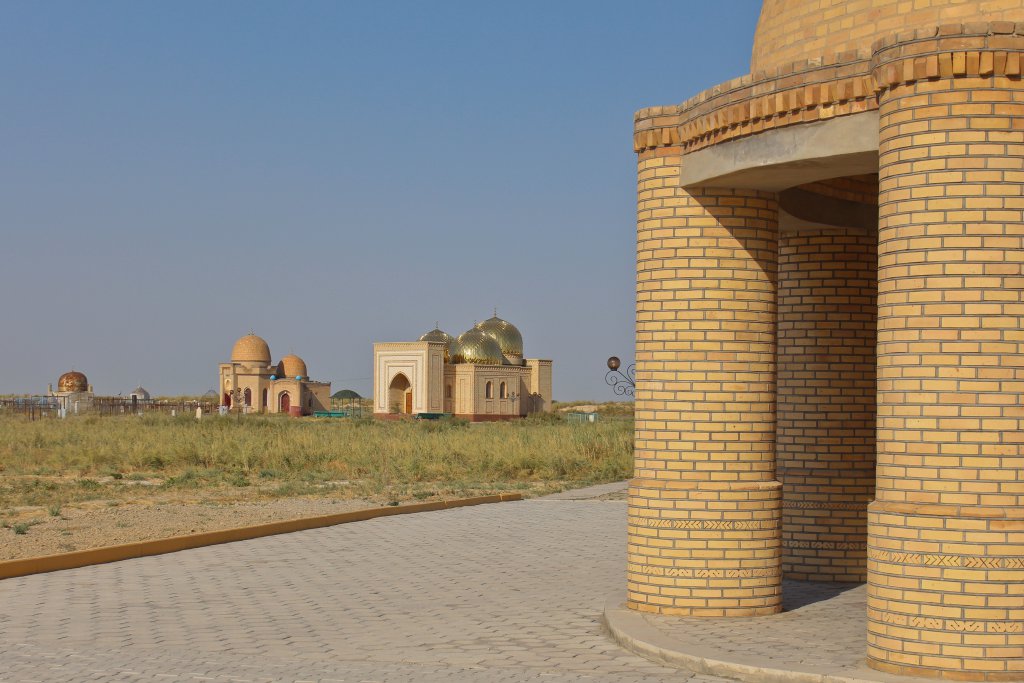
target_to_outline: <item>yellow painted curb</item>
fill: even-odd
[[[0,579],[50,572],[167,553],[183,550],[347,523],[382,517],[509,501],[522,500],[520,493],[506,493],[497,495],[397,506],[383,507],[228,529],[118,545],[45,556],[5,561],[0,562]]]

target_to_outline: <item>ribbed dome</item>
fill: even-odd
[[[83,373],[75,371],[72,371],[62,374],[58,380],[58,391],[63,392],[84,392],[88,391],[88,382],[87,378]]]
[[[140,385],[130,392],[130,396],[135,396],[142,400],[149,400],[151,397],[149,392],[145,388]]]
[[[450,346],[451,362],[456,363],[466,363],[496,365],[505,364],[505,359],[497,342],[491,337],[485,334],[476,327],[460,335]]]
[[[438,328],[436,328],[420,336],[419,341],[440,342],[445,344],[444,355],[445,363],[450,362],[450,350],[455,338]]]
[[[266,341],[254,334],[251,333],[239,339],[234,345],[231,355],[231,362],[237,362],[258,363],[265,366],[271,364],[271,356],[269,347]]]
[[[476,325],[476,329],[493,338],[498,344],[502,353],[508,356],[523,356],[523,339],[519,330],[509,322],[495,316]]]
[[[297,377],[302,377],[304,378],[308,376],[306,364],[301,358],[293,354],[290,354],[283,357],[279,363],[277,369],[278,377],[291,379]]]

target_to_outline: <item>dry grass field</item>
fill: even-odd
[[[0,538],[29,537],[62,521],[92,515],[94,525],[146,526],[139,509],[179,510],[178,515],[192,515],[191,507],[239,510],[266,507],[255,519],[302,515],[293,500],[321,513],[340,507],[367,506],[518,491],[527,496],[628,478],[632,465],[632,406],[602,405],[603,419],[593,424],[570,424],[562,412],[512,422],[471,424],[456,420],[422,421],[390,421],[264,416],[203,417],[153,415],[35,420],[0,416],[0,528]],[[209,529],[211,524],[185,523],[184,532]],[[237,525],[246,520],[240,517],[212,525]],[[67,543],[68,549],[84,547],[81,543]],[[118,542],[141,537],[130,534]]]

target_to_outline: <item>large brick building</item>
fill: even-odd
[[[781,577],[869,583],[867,658],[874,668],[897,673],[983,680],[1024,679],[1024,131],[1024,0],[765,0],[754,43],[750,74],[705,91],[680,105],[643,109],[636,114],[634,143],[639,163],[638,216],[636,467],[629,493],[628,605],[638,610],[692,616],[756,616],[780,610]]]

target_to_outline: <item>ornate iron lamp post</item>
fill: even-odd
[[[607,364],[609,370],[606,374],[606,383],[613,388],[613,392],[617,395],[634,396],[635,388],[635,364],[631,364],[626,367],[624,372],[620,369],[621,365],[621,360],[617,357],[613,356],[608,359]]]

